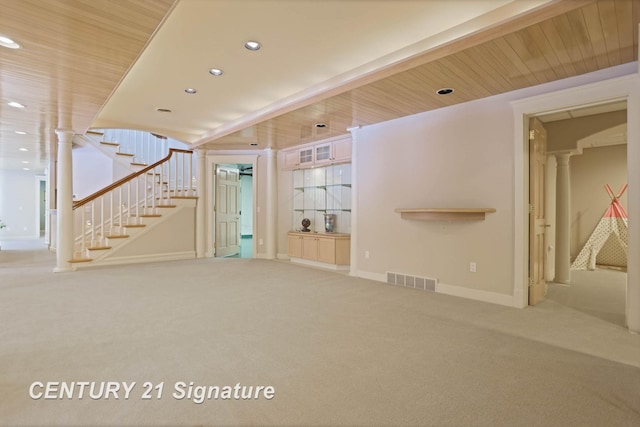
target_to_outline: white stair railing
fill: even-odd
[[[171,199],[196,196],[192,151],[170,148],[166,157],[124,178],[85,198],[74,203],[74,233],[75,239],[74,258],[88,258],[88,251],[109,248],[109,239],[126,238],[126,227],[143,227],[143,218],[159,216],[162,208],[173,205]]]
[[[120,153],[134,154],[133,162],[136,163],[149,165],[158,161],[165,157],[170,148],[184,149],[186,145],[176,140],[147,132],[127,129],[96,129],[103,134],[102,141],[106,142],[119,144],[118,149]]]

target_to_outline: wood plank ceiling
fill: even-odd
[[[256,115],[233,127],[214,129],[194,144],[211,149],[240,149],[281,148],[344,134],[350,126],[363,126],[589,72],[637,60],[638,24],[640,20],[640,0],[555,0],[504,22],[439,46],[276,110]],[[53,153],[56,127],[67,127],[81,133],[92,126],[100,112],[162,24],[176,7],[176,0],[99,1],[89,0],[0,0],[0,30],[23,43],[23,50],[0,49],[0,168],[21,168],[19,147],[29,149],[42,170]],[[447,96],[439,96],[434,92],[441,87],[453,87],[455,92]],[[9,100],[18,100],[28,108],[16,109],[5,105]],[[314,127],[315,123],[327,123],[325,128]],[[14,131],[25,131],[27,135],[16,135]]]
[[[263,121],[253,127],[203,142],[205,148],[247,148],[248,143],[258,143],[258,148],[269,146],[280,148],[345,134],[347,128],[358,125],[362,126],[469,101],[631,62],[638,59],[638,24],[640,20],[640,0],[601,0],[593,2],[564,1],[548,8],[538,15],[527,15],[524,19],[512,21],[509,25],[465,38],[384,71],[389,75],[344,91]],[[455,92],[446,96],[437,95],[436,90],[446,87],[455,88]],[[327,124],[323,129],[314,126],[319,122]]]
[[[56,141],[55,128],[65,128],[77,130],[88,129],[104,104],[172,7],[175,0],[137,0],[133,2],[114,1],[108,2],[88,0],[0,0],[0,29],[3,35],[8,34],[22,45],[21,49],[0,48],[0,92],[3,102],[0,107],[0,169],[15,163],[33,169],[43,169],[51,153],[51,141]],[[26,106],[23,110],[9,107],[5,101],[15,100]],[[26,158],[19,148],[30,150],[30,160],[18,160]],[[15,131],[27,133],[16,136]]]

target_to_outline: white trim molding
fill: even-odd
[[[216,165],[225,164],[252,164],[253,170],[252,188],[253,198],[253,222],[252,226],[254,241],[252,253],[252,258],[262,258],[257,251],[257,247],[258,235],[263,233],[258,228],[258,218],[260,211],[260,206],[258,206],[258,187],[259,173],[258,162],[259,154],[255,153],[211,152],[206,152],[206,183],[205,190],[207,193],[205,221],[206,238],[205,257],[215,257],[215,244],[214,240],[215,228],[215,188],[216,190],[215,175]]]
[[[436,293],[444,294],[452,296],[490,303],[511,307],[513,304],[513,296],[509,294],[504,294],[482,290],[446,284],[438,282],[436,285]]]
[[[640,77],[637,71],[633,74],[571,88],[512,102],[514,118],[514,273],[513,306],[522,308],[528,305],[528,182],[528,118],[539,114],[623,100],[627,100],[627,114],[628,192],[629,235],[627,281],[627,302],[626,313],[627,325],[632,332],[640,332],[640,262],[640,227],[635,219],[640,218],[640,119]]]

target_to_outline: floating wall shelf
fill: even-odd
[[[401,219],[414,220],[430,220],[453,221],[480,221],[485,219],[485,213],[495,213],[497,209],[491,208],[425,208],[403,209],[398,208],[394,211],[401,214]]]

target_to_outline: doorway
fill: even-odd
[[[627,260],[626,245],[621,245],[616,235],[608,233],[613,225],[623,232],[626,241],[626,219],[627,197],[624,189],[628,182],[627,169],[627,110],[626,101],[574,109],[539,117],[544,123],[550,134],[548,163],[551,169],[548,196],[549,217],[556,218],[554,230],[549,229],[550,239],[548,249],[550,267],[547,272],[548,286],[547,299],[608,322],[624,327],[627,278],[626,270]],[[602,217],[610,207],[614,198],[618,201],[623,218]],[[597,228],[596,238],[608,237],[604,246],[598,250],[592,245],[586,245]],[[561,145],[567,147],[566,140],[573,140],[574,149],[569,152],[557,149],[559,138],[564,140]],[[595,266],[587,263],[586,259],[595,260]],[[554,174],[557,168],[557,184]],[[553,254],[557,250],[563,253]]]
[[[36,222],[35,227],[36,233],[39,238],[48,238],[48,230],[46,217],[48,197],[46,192],[47,182],[47,177],[38,175],[35,177],[36,193]]]
[[[238,255],[240,251],[240,214],[241,210],[240,201],[240,186],[239,169],[233,165],[224,164],[216,166],[215,189],[215,204],[216,208],[215,223],[215,253],[216,257],[226,257]]]
[[[628,142],[627,146],[628,168],[628,179],[632,190],[628,197],[629,203],[629,215],[633,216],[640,212],[640,202],[635,200],[637,188],[632,187],[640,181],[640,165],[632,159],[639,154],[640,126],[635,125],[632,118],[640,112],[640,101],[633,90],[638,84],[638,75],[634,74],[601,81],[595,84],[575,87],[536,97],[512,102],[514,113],[514,133],[517,146],[515,152],[515,206],[514,287],[514,306],[522,308],[528,306],[529,274],[529,139],[529,117],[545,113],[559,112],[580,107],[601,105],[625,100],[627,104]],[[640,330],[640,267],[635,260],[634,255],[639,250],[637,230],[629,230],[629,243],[628,252],[630,261],[627,271],[625,299],[625,323],[629,330],[636,332]]]
[[[256,258],[256,248],[254,242],[256,226],[256,218],[255,211],[259,209],[256,204],[256,187],[257,155],[213,155],[207,157],[207,170],[209,194],[209,205],[207,217],[208,230],[207,235],[207,253],[214,257],[245,258]]]
[[[547,225],[541,224],[546,230],[546,243],[542,252],[535,245],[539,240],[534,228],[529,228],[528,241],[529,305],[533,305],[545,298],[617,325],[626,326],[627,293],[626,254],[622,263],[607,261],[610,251],[605,251],[595,270],[579,270],[569,267],[587,241],[612,201],[603,187],[610,183],[616,191],[628,182],[627,171],[627,100],[613,102],[574,108],[562,111],[535,114],[535,118],[549,135],[547,163],[551,172],[544,173],[548,180],[544,198],[539,204],[546,206]],[[528,126],[529,164],[529,200],[537,199],[533,174],[537,164],[532,136],[537,132],[537,125],[532,119]],[[550,257],[543,262],[548,266],[544,271],[548,283],[541,298],[532,297],[536,290],[534,279],[541,272],[536,269],[541,256]],[[567,142],[573,140],[573,148]],[[554,254],[556,249],[562,253]]]

